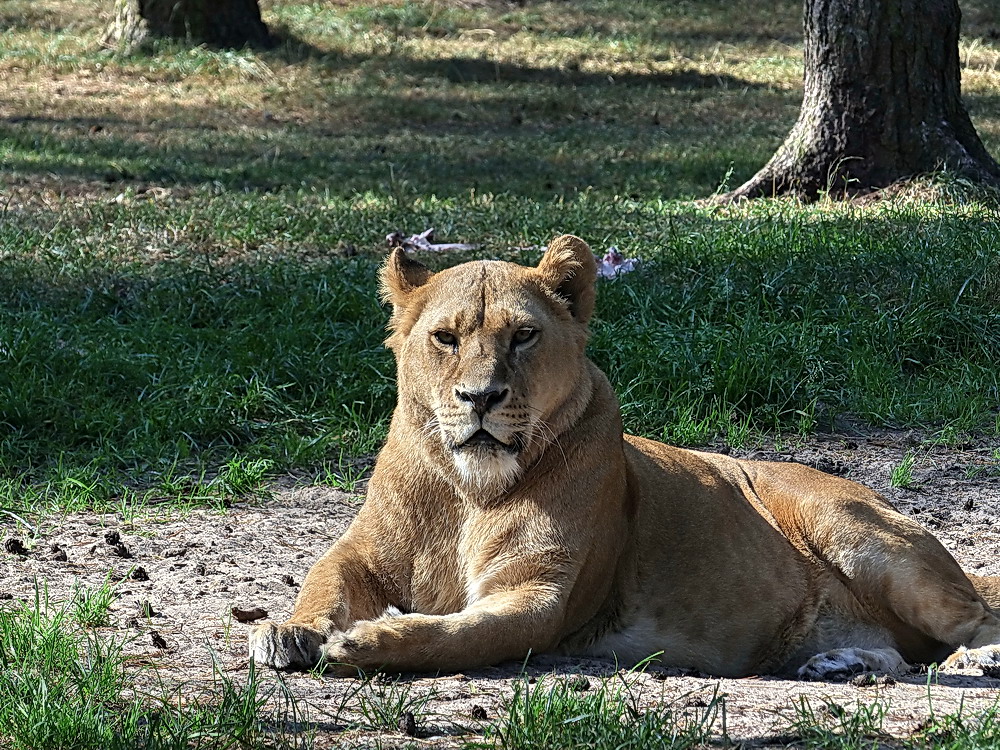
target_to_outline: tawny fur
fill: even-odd
[[[947,661],[953,667],[992,663],[1000,653],[1000,578],[967,577],[939,541],[868,488],[800,465],[743,461],[623,435],[618,403],[605,376],[586,358],[587,323],[593,309],[596,267],[590,248],[575,236],[556,237],[536,269],[503,262],[472,262],[435,274],[397,249],[383,267],[382,294],[393,306],[389,344],[398,361],[398,401],[387,442],[378,459],[364,505],[346,533],[309,572],[289,622],[261,624],[251,633],[251,656],[275,667],[311,667],[321,660],[368,669],[428,671],[467,669],[544,651],[614,657],[628,663],[658,652],[661,663],[722,675],[795,672],[815,678],[857,668],[899,668],[909,662]]]

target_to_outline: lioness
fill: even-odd
[[[252,658],[278,668],[310,667],[320,662],[403,671],[461,670],[544,652],[601,656],[631,663],[658,652],[661,663],[723,676],[775,673],[822,679],[861,670],[898,670],[910,662],[944,661],[947,666],[995,665],[1000,658],[1000,578],[969,577],[935,538],[868,488],[800,465],[749,461],[673,447],[622,433],[619,405],[607,379],[584,354],[594,304],[596,265],[589,247],[576,236],[555,238],[536,268],[496,261],[470,262],[435,274],[396,249],[382,269],[382,291],[393,307],[388,342],[398,361],[398,399],[387,443],[378,458],[364,504],[350,528],[309,571],[289,622],[260,624],[249,637]]]

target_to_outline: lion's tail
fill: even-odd
[[[1000,576],[984,576],[968,575],[974,586],[977,592],[989,605],[994,610],[1000,611]]]

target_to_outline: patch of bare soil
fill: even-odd
[[[273,501],[221,512],[202,511],[136,517],[126,522],[114,515],[76,514],[46,518],[33,538],[9,520],[0,529],[8,543],[0,554],[0,599],[34,599],[36,583],[46,586],[52,600],[70,599],[75,585],[98,586],[110,575],[115,584],[116,600],[105,633],[133,635],[128,647],[136,662],[156,665],[161,679],[195,692],[213,680],[213,652],[223,672],[239,681],[247,674],[246,623],[261,607],[276,621],[288,616],[306,570],[348,526],[361,500],[326,487],[277,488]],[[1000,477],[989,444],[929,448],[908,434],[885,433],[867,437],[820,436],[794,448],[747,451],[746,457],[770,460],[794,460],[867,484],[889,497],[900,510],[929,526],[968,571],[1000,576]],[[624,676],[647,705],[670,703],[675,710],[698,712],[717,694],[726,698],[725,731],[731,740],[758,746],[785,745],[795,703],[805,696],[818,711],[827,698],[847,707],[876,700],[888,702],[885,728],[900,737],[913,733],[928,716],[929,704],[937,714],[986,708],[997,700],[1000,683],[976,670],[932,677],[918,673],[887,679],[841,683],[811,683],[759,677],[722,680],[678,671],[649,669],[648,673]],[[359,680],[299,674],[284,677],[309,719],[318,723],[317,746],[372,743],[376,733],[383,748],[409,743],[452,747],[466,735],[479,735],[499,714],[522,674],[522,664],[509,663],[464,674],[403,677],[414,720],[401,711],[397,726],[382,730],[347,728],[352,721],[370,722],[357,712]],[[550,673],[577,678],[581,690],[595,689],[599,680],[621,676],[614,664],[591,660],[543,657],[532,661],[523,671],[531,679]],[[916,457],[910,490],[890,486],[891,469],[911,450]],[[364,688],[370,701],[391,703],[397,685],[374,683]]]

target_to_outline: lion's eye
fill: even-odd
[[[441,330],[433,332],[432,336],[437,343],[443,346],[453,348],[457,346],[458,340],[456,336],[449,332]]]
[[[516,330],[512,338],[512,345],[517,346],[526,344],[534,339],[538,334],[538,330],[528,327],[524,327]]]

